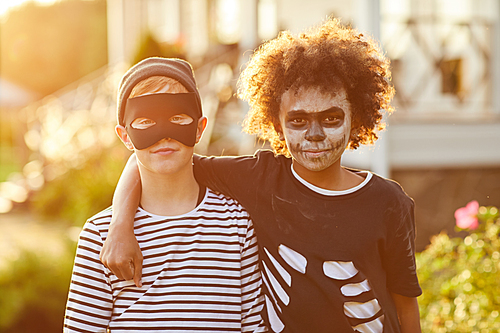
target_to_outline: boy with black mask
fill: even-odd
[[[87,220],[80,236],[64,320],[64,332],[149,332],[261,332],[266,331],[260,316],[263,300],[260,294],[261,279],[258,264],[256,237],[248,213],[234,200],[198,184],[193,175],[193,150],[208,122],[202,114],[201,101],[190,64],[180,59],[149,58],[132,67],[122,79],[118,96],[118,124],[115,131],[127,148],[135,153],[142,186],[140,206],[135,213],[133,226],[143,258],[142,283],[136,286],[133,281],[125,281],[102,265],[99,259],[100,251],[109,231],[112,211],[110,207]]]

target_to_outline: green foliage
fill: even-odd
[[[43,188],[34,194],[30,201],[33,210],[41,214],[46,217],[51,217],[60,218],[71,222],[75,225],[81,226],[89,218],[95,214],[111,205],[112,197],[116,184],[125,164],[128,153],[121,143],[117,143],[114,147],[108,149],[104,149],[99,153],[93,156],[89,157],[81,167],[77,169],[71,169],[64,174],[53,180],[45,184]]]
[[[9,13],[4,22],[0,22],[0,38],[2,45],[0,52],[2,76],[16,83],[45,95],[52,93],[61,88],[106,65],[107,61],[107,37],[106,0],[87,1],[81,0],[66,0],[56,2],[50,6],[41,5],[34,2],[28,2],[17,9]]]
[[[423,295],[419,297],[419,302],[422,328],[423,332],[449,333],[474,332],[482,333],[500,331],[500,295],[497,290],[500,280],[500,223],[497,207],[481,207],[477,216],[480,222],[478,229],[463,239],[459,238],[451,238],[445,233],[435,236],[428,247],[422,252],[417,255],[418,276],[423,290]]]
[[[0,312],[0,331],[4,333],[11,333],[60,332],[62,328],[65,307],[72,269],[75,244],[68,242],[68,250],[56,256],[42,250],[36,253],[25,249],[15,257],[5,261],[0,270]]]
[[[13,148],[8,146],[4,146],[0,144],[0,162],[1,166],[0,171],[0,182],[7,180],[9,175],[15,172],[21,171],[21,165],[16,158],[15,153]]]
[[[185,55],[182,47],[180,43],[173,44],[165,43],[159,43],[156,39],[151,32],[147,32],[142,38],[139,48],[134,58],[133,63],[137,63],[144,59],[155,56],[180,58],[185,59]]]
[[[22,136],[22,126],[20,121],[16,118],[17,114],[13,112],[8,112],[0,109],[0,182],[5,181],[11,173],[22,171],[22,164],[24,155],[22,149],[18,148],[21,144]]]
[[[140,61],[149,57],[157,57],[162,56],[161,46],[156,40],[151,33],[147,33],[143,38],[138,51],[134,59],[134,64]]]

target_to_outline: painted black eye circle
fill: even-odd
[[[326,117],[323,121],[328,124],[332,124],[337,123],[341,121],[341,119],[337,117],[333,117],[334,116],[330,117]]]

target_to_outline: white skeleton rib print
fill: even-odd
[[[347,318],[354,332],[365,333],[382,333],[384,317],[383,311],[371,288],[367,278],[349,261],[324,261],[323,270],[324,275],[335,282],[345,299],[343,304],[344,314]],[[292,276],[287,269],[292,269],[302,274],[307,274],[307,258],[298,252],[282,244],[278,248],[278,253],[281,258],[288,266],[280,264],[279,260],[272,255],[268,249],[264,247],[265,254],[280,276],[275,276],[266,263],[262,259],[262,277],[270,295],[265,295],[270,327],[273,332],[279,333],[285,329],[285,325],[280,318],[281,309],[277,297],[285,307],[292,301],[284,288],[293,286]]]

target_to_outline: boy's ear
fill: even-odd
[[[278,125],[275,125],[275,130],[278,135],[280,141],[285,141],[285,139],[282,128],[280,124],[276,124]]]
[[[206,117],[201,117],[198,121],[197,131],[196,136],[196,143],[198,143],[201,139],[203,133],[206,128],[207,124],[207,120],[208,121]]]
[[[130,142],[130,138],[128,135],[124,126],[120,125],[116,125],[115,130],[116,133],[126,147],[128,149],[132,151],[134,150],[134,147],[131,141]]]
[[[351,127],[350,135],[349,140],[353,140],[354,139],[358,136],[359,132],[359,130],[360,129]]]

